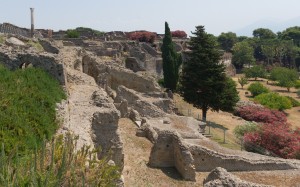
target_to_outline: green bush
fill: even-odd
[[[55,132],[58,126],[56,119],[56,103],[61,101],[61,99],[65,98],[65,94],[58,82],[45,72],[43,70],[32,68],[22,69],[12,72],[0,66],[0,142],[5,144],[5,152],[8,152],[18,145],[19,149],[19,152],[22,153],[26,150],[34,148],[37,143],[38,147],[44,137],[49,140]]]
[[[79,38],[80,35],[78,31],[70,29],[69,30],[68,29],[66,33],[68,38]]]
[[[250,68],[244,70],[244,71],[246,78],[254,78],[256,81],[258,77],[263,78],[265,78],[266,74],[266,71],[263,66],[257,66],[259,65],[255,66],[254,66]]]
[[[257,123],[253,122],[248,122],[242,125],[236,126],[234,129],[234,135],[239,139],[243,138],[244,134],[251,132],[257,132],[259,129],[259,125]]]
[[[292,108],[292,103],[287,97],[283,96],[281,96],[277,93],[263,93],[265,94],[261,94],[255,97],[254,100],[267,107],[273,109],[281,110],[288,109]]]
[[[164,80],[163,78],[158,80],[158,84],[162,87],[165,87]]]
[[[298,80],[299,76],[298,72],[296,70],[292,69],[290,69],[282,67],[276,67],[278,68],[274,68],[271,72],[270,79],[278,82],[278,86],[279,86],[287,88],[288,91],[290,91],[290,88],[295,86],[296,88],[296,81]]]
[[[293,98],[294,97],[286,96],[291,102],[292,103],[292,107],[296,107],[300,106],[300,102]]]
[[[24,157],[18,157],[18,149],[16,149],[9,154],[5,153],[3,143],[2,145],[0,157],[0,186],[78,186],[115,186],[116,180],[120,178],[120,173],[117,167],[109,164],[108,165],[109,157],[104,158],[100,160],[97,159],[97,150],[92,150],[86,146],[79,150],[75,150],[76,144],[76,138],[68,133],[65,137],[59,136],[47,144],[43,141],[41,149],[34,151],[30,149],[28,156]]]
[[[254,82],[256,83],[252,83],[248,88],[248,89],[251,93],[253,97],[257,97],[255,96],[259,95],[263,93],[268,93],[269,91],[269,89],[267,88],[262,84],[258,82]]]
[[[298,89],[300,88],[300,80],[297,80],[295,83],[295,88]]]

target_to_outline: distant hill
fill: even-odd
[[[260,20],[242,28],[234,31],[235,32],[236,32],[238,36],[252,36],[253,29],[254,30],[258,28],[267,28],[271,29],[274,33],[285,30],[287,28],[295,26],[300,26],[300,16],[295,18],[294,18],[281,22],[279,22],[275,20]]]

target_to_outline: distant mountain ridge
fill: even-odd
[[[238,36],[252,36],[253,29],[254,30],[258,28],[266,28],[270,29],[275,33],[280,32],[286,29],[287,28],[295,26],[300,26],[300,16],[295,18],[294,18],[284,21],[279,21],[267,19],[263,20],[260,20],[242,28],[234,31]]]

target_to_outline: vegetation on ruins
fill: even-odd
[[[287,88],[288,92],[290,91],[290,88],[296,86],[296,85],[299,75],[297,71],[293,69],[290,69],[282,67],[277,67],[272,70],[270,76],[271,80],[277,81],[277,82],[279,86]]]
[[[270,92],[268,88],[267,88],[262,84],[258,82],[257,82],[250,84],[250,86],[248,88],[248,89],[251,93],[253,97],[255,97],[261,94]]]
[[[217,42],[215,38],[211,35],[205,32],[204,26],[197,26],[195,32],[192,33],[196,36],[192,36],[189,44],[189,48],[191,51],[189,60],[183,65],[182,75],[181,80],[181,94],[186,102],[191,103],[196,107],[202,109],[202,118],[205,122],[208,109],[211,109],[215,111],[219,111],[222,107],[224,96],[221,96],[225,89],[227,82],[224,65],[219,63],[220,57],[220,52],[217,47]],[[227,94],[226,98],[230,99],[236,97],[230,97]],[[227,102],[231,104],[234,104],[234,102]]]
[[[185,31],[177,30],[175,31],[171,31],[172,38],[173,37],[182,38],[186,38],[187,36],[186,32]]]
[[[292,108],[292,102],[287,97],[283,96],[281,96],[277,93],[272,92],[270,93],[264,93],[259,95],[254,98],[254,102],[255,101],[267,107],[272,109],[276,109],[281,111],[283,110]]]
[[[217,39],[220,45],[221,49],[222,49],[227,52],[231,52],[233,47],[238,41],[237,35],[235,33],[231,32],[226,32],[228,33],[221,33],[218,37]]]
[[[84,27],[77,27],[75,30],[80,33],[81,32],[87,32],[91,33],[96,36],[102,36],[106,33],[105,32],[96,30],[90,28]]]
[[[157,34],[153,32],[143,31],[135,31],[137,32],[132,32],[128,34],[128,38],[132,40],[136,40],[140,42],[141,42],[153,43],[155,41]]]
[[[248,84],[248,79],[247,78],[243,76],[244,77],[238,78],[238,82],[241,86],[243,90],[243,86],[247,84]]]
[[[5,152],[11,151],[14,147],[18,146],[19,153],[23,153],[26,150],[35,148],[36,144],[39,147],[43,138],[50,139],[55,132],[58,126],[55,111],[56,103],[65,98],[65,94],[58,82],[55,80],[42,70],[33,68],[28,68],[24,70],[19,70],[12,72],[1,66],[0,71],[0,142],[4,144],[5,148]]]
[[[79,32],[77,30],[73,29],[69,29],[69,31],[68,29],[66,33],[68,38],[79,38],[80,36]]]
[[[164,84],[166,88],[171,90],[174,91],[176,90],[179,78],[179,68],[182,63],[182,59],[181,55],[176,52],[174,45],[172,41],[172,37],[171,34],[170,29],[167,22],[165,22],[165,35],[161,49],[162,53],[163,64]]]
[[[258,77],[263,78],[266,76],[266,71],[264,67],[260,65],[256,65],[250,68],[245,69],[244,71],[246,78],[254,78],[256,81]]]
[[[85,146],[79,150],[75,150],[76,142],[76,137],[68,134],[64,137],[61,135],[47,144],[43,140],[41,149],[37,149],[28,151],[27,155],[22,157],[19,156],[18,147],[17,147],[9,153],[5,153],[5,148],[2,143],[0,158],[0,186],[80,186],[115,186],[116,180],[120,178],[120,174],[117,167],[108,164],[108,157],[100,160],[97,159],[97,150],[91,150],[89,147]]]

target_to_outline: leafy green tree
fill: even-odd
[[[162,51],[163,65],[164,83],[165,87],[173,91],[176,90],[179,77],[179,68],[182,63],[182,59],[180,54],[177,54],[173,43],[171,34],[170,29],[167,22],[165,22],[165,36],[163,40],[162,48],[161,49]]]
[[[272,64],[273,62],[273,60],[275,56],[276,52],[275,48],[275,44],[274,44],[273,40],[267,40],[265,41],[264,42],[262,46],[261,44],[261,49],[263,54],[266,56],[267,60],[267,64],[270,64],[270,60]]]
[[[249,65],[256,61],[255,60],[253,54],[254,53],[253,49],[249,44],[247,41],[242,41],[244,42],[239,42],[234,45],[233,48],[233,53],[232,62],[235,66],[238,70],[239,69],[243,68],[244,64],[249,64],[247,65],[251,66]]]
[[[257,66],[254,66],[250,68],[244,70],[244,71],[246,78],[254,78],[256,81],[258,77],[263,78],[266,76],[266,71],[263,66],[259,65],[255,65]]]
[[[286,97],[285,96],[281,96],[277,93],[272,92],[270,93],[264,93],[259,95],[254,98],[255,101],[258,102],[263,105],[271,109],[275,109],[280,110],[288,109],[292,108],[292,104],[290,100]]]
[[[253,36],[256,38],[263,39],[275,39],[277,37],[275,33],[269,29],[265,28],[257,28],[259,29],[255,29],[253,32]]]
[[[183,66],[181,81],[181,91],[180,93],[183,97],[185,101],[192,104],[196,107],[202,109],[202,117],[203,121],[206,121],[207,112],[210,108],[215,111],[219,111],[222,107],[222,101],[224,97],[221,93],[223,93],[225,89],[226,83],[225,66],[219,62],[221,54],[217,47],[217,42],[212,35],[206,33],[204,27],[205,26],[197,26],[195,32],[192,33],[196,36],[191,37],[189,44],[189,49],[192,51],[189,55],[189,59]]]
[[[221,33],[218,37],[218,41],[220,44],[221,48],[227,52],[230,52],[235,43],[238,41],[237,36],[235,33],[231,32],[226,32],[228,33]]]
[[[243,86],[247,84],[248,84],[248,79],[245,77],[240,77],[242,78],[238,78],[238,81],[242,88],[243,90]]]
[[[292,69],[290,69],[282,67],[276,67],[278,68],[274,68],[271,72],[270,78],[273,80],[277,81],[279,86],[284,87],[286,87],[289,93],[291,87],[294,87],[296,84],[297,79],[298,81],[299,76],[298,72],[296,70]]]
[[[225,87],[222,93],[221,94],[221,105],[220,109],[224,111],[230,112],[234,111],[234,107],[235,107],[237,102],[240,100],[238,92],[236,88],[237,84],[231,79],[233,78],[226,77],[226,82]]]
[[[255,97],[263,93],[268,93],[270,92],[268,88],[265,87],[265,86],[258,82],[254,82],[256,83],[252,83],[248,88],[248,89],[251,93],[253,97]]]
[[[288,29],[284,30],[280,35],[280,38],[283,40],[292,40],[295,45],[299,47],[300,47],[300,27],[296,26],[294,27],[286,28]]]

